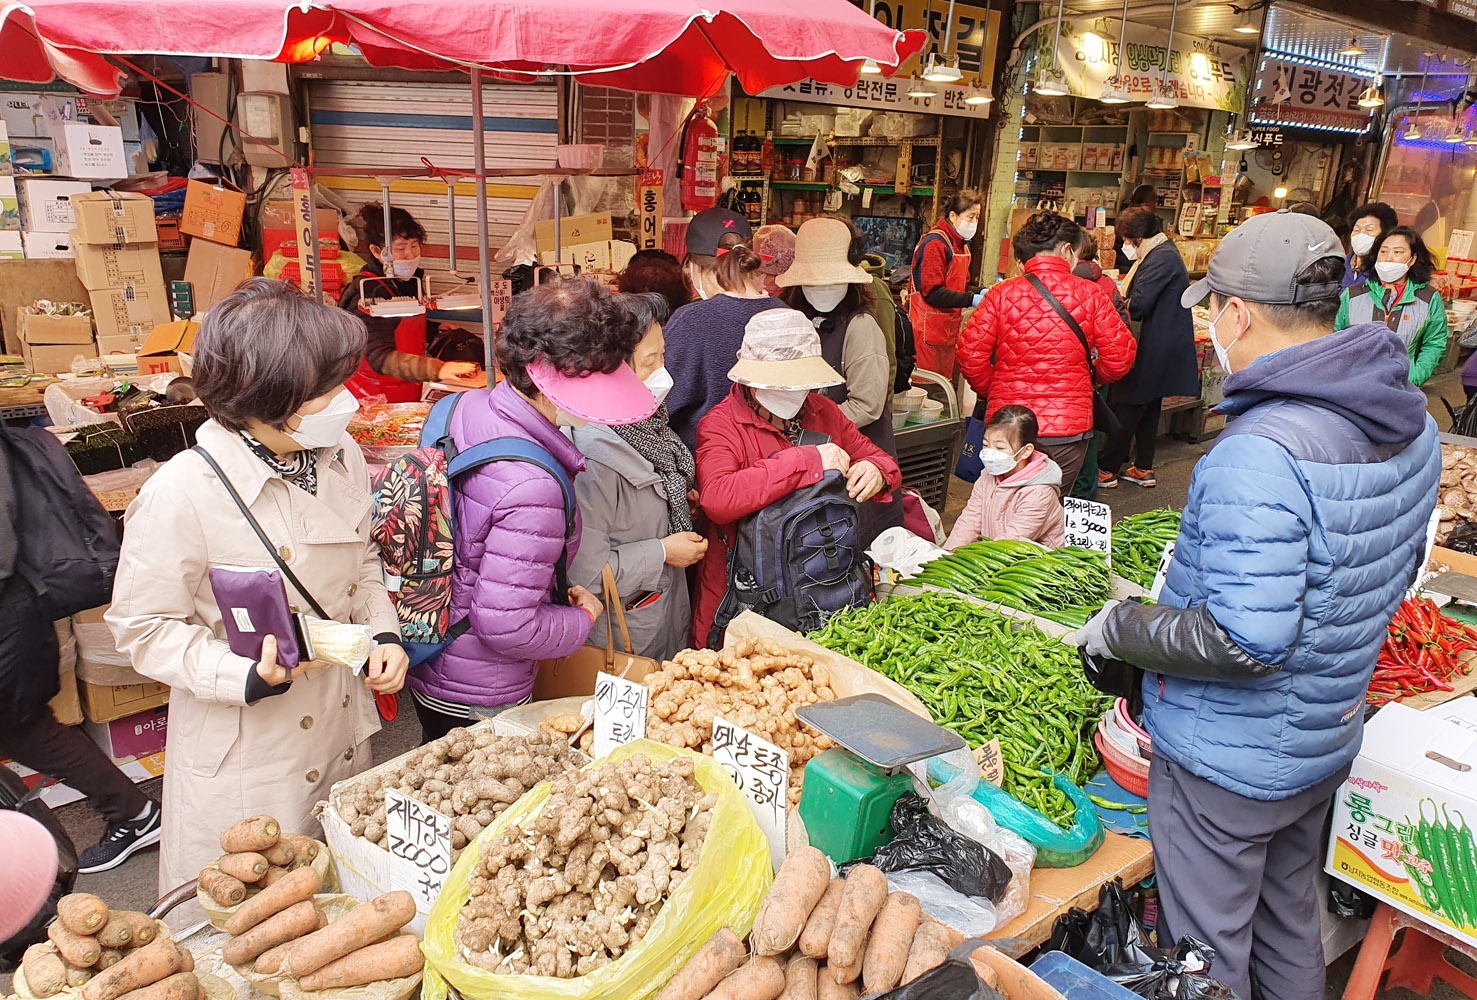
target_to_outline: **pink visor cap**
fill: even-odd
[[[548,361],[538,361],[528,367],[527,372],[536,387],[560,409],[582,420],[603,425],[623,425],[641,422],[655,413],[657,406],[655,398],[628,364],[623,363],[611,373],[590,373],[580,376],[563,375]]]

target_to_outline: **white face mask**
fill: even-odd
[[[809,394],[808,389],[755,389],[755,399],[773,415],[783,420],[791,419],[801,411]]]
[[[846,283],[802,286],[802,291],[809,304],[820,313],[826,314],[831,312],[839,306],[847,294],[850,285]]]
[[[556,407],[555,424],[559,427],[565,427],[574,429],[578,429],[587,425],[588,421],[576,416]]]
[[[1370,251],[1373,246],[1375,239],[1373,235],[1365,233],[1357,233],[1352,235],[1350,241],[1353,252],[1362,256]]]
[[[688,277],[694,289],[701,299],[705,301],[709,297],[704,289],[702,280],[696,268],[690,268],[688,271]]]
[[[979,450],[978,455],[983,471],[992,475],[999,476],[1007,473],[1014,468],[1021,448],[1015,454],[1008,453],[991,448],[983,448]]]
[[[962,221],[954,225],[955,230],[964,242],[968,242],[973,239],[977,232],[978,226],[977,221]]]
[[[1394,282],[1405,276],[1411,265],[1407,262],[1385,261],[1377,261],[1375,265],[1376,274],[1383,282]]]
[[[406,279],[414,277],[415,273],[420,268],[421,257],[419,255],[408,259],[393,259],[381,262],[387,264],[387,273],[391,274],[398,279]]]
[[[652,394],[659,408],[662,404],[674,385],[674,380],[664,365],[643,379],[643,383]]]
[[[1236,338],[1229,344],[1222,346],[1215,329],[1215,323],[1224,313],[1229,306],[1229,300],[1213,320],[1208,325],[1208,331],[1218,363],[1227,376],[1231,375],[1233,370],[1229,361],[1229,351],[1239,340],[1242,334],[1238,334]]]
[[[285,434],[305,449],[315,449],[332,447],[338,444],[358,410],[358,401],[347,389],[341,389],[324,409],[312,414],[298,415],[299,425],[295,430],[286,430]]]
[[[1137,248],[1132,244],[1125,242],[1122,248],[1122,253],[1125,258],[1130,261],[1134,261],[1137,257]]]

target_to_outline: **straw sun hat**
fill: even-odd
[[[848,284],[872,284],[872,276],[849,261],[849,254],[852,238],[851,229],[846,223],[836,219],[822,218],[808,221],[801,225],[796,236],[793,264],[776,278],[776,284],[782,287]]]
[[[844,384],[844,379],[822,358],[819,336],[810,320],[796,309],[779,308],[765,310],[752,317],[747,323],[737,362],[729,372],[730,381],[760,389],[817,389]]]

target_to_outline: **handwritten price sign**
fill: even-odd
[[[1168,571],[1172,563],[1175,550],[1175,542],[1171,541],[1166,546],[1158,567],[1150,592],[1150,599],[1157,603],[1165,583]]]
[[[1062,500],[1065,514],[1065,544],[1103,553],[1111,559],[1112,511],[1106,504],[1067,496]]]
[[[789,758],[787,752],[758,736],[719,717],[713,720],[712,753],[714,758],[731,776],[739,788],[749,799],[757,822],[768,838],[775,867],[779,866],[786,854],[786,818],[788,803]]]
[[[597,676],[593,725],[594,741],[592,751],[595,758],[602,758],[615,749],[646,735],[649,691],[644,685],[600,671]]]
[[[451,845],[450,818],[431,807],[397,791],[387,790],[386,795],[386,827],[389,852],[391,856],[390,879],[392,888],[408,891],[415,897],[419,908],[428,909],[439,893],[451,865]]]

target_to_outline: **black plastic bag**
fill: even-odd
[[[927,804],[919,795],[910,792],[897,800],[889,817],[896,839],[877,850],[869,862],[884,872],[927,871],[937,875],[956,891],[968,896],[985,897],[993,903],[998,903],[1008,888],[1012,873],[1003,860],[983,845],[958,833],[927,812]]]
[[[78,872],[77,851],[65,829],[49,808],[39,799],[39,791],[46,783],[44,777],[35,792],[29,789],[16,773],[4,765],[0,765],[0,809],[20,812],[40,822],[51,834],[57,845],[58,869],[53,887],[46,902],[28,924],[8,939],[0,942],[0,961],[18,964],[25,949],[30,945],[46,939],[46,926],[56,917],[56,904],[59,899],[72,891]]]
[[[1008,1000],[984,982],[976,972],[970,957],[976,950],[989,944],[982,939],[974,938],[965,941],[951,950],[943,964],[922,974],[912,981],[888,991],[867,995],[861,1000]]]
[[[1453,530],[1447,540],[1442,544],[1446,547],[1462,553],[1477,554],[1477,526],[1467,522],[1460,522]]]

